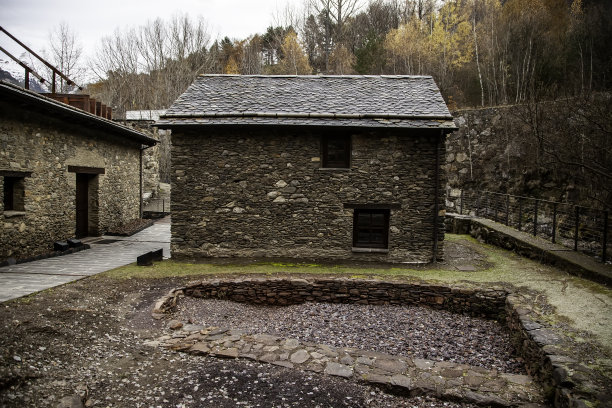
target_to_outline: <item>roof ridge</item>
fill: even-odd
[[[209,78],[213,77],[228,78],[269,78],[273,79],[284,78],[294,78],[317,79],[331,78],[333,79],[346,78],[356,79],[365,78],[402,79],[412,78],[413,79],[433,79],[432,75],[331,75],[327,74],[323,75],[274,75],[252,74],[247,75],[233,74],[199,74],[197,78]]]
[[[452,115],[426,114],[403,114],[381,113],[352,114],[334,113],[322,113],[278,112],[263,112],[249,111],[239,112],[222,112],[200,113],[174,113],[160,115],[160,119],[171,118],[250,118],[315,118],[320,119],[324,118],[333,119],[404,119],[409,120],[420,119],[445,120],[452,119]]]

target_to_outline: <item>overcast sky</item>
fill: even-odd
[[[62,21],[67,22],[77,35],[82,44],[85,56],[93,56],[99,38],[112,34],[118,28],[136,27],[159,17],[165,19],[176,13],[189,13],[192,17],[203,16],[208,23],[212,38],[228,36],[232,38],[241,39],[255,33],[263,33],[272,22],[277,11],[282,10],[288,5],[302,5],[302,0],[70,0],[0,0],[0,25],[35,51],[40,51],[48,46],[49,32]],[[20,53],[7,39],[6,35],[0,32],[0,45],[18,57]],[[6,59],[5,55],[0,52],[0,59]]]

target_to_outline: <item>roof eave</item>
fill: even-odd
[[[262,127],[308,127],[317,128],[328,127],[362,129],[391,129],[422,130],[442,130],[446,135],[459,129],[455,126],[408,126],[390,125],[381,123],[377,125],[376,124],[360,125],[356,124],[350,125],[298,123],[285,123],[281,122],[275,123],[244,123],[239,122],[231,123],[216,122],[202,123],[185,122],[181,123],[176,122],[172,123],[161,120],[155,123],[156,128],[169,130],[183,128],[200,128],[204,127],[208,128],[221,127],[243,127],[247,126]]]
[[[89,113],[77,108],[25,89],[19,87],[4,81],[0,81],[0,91],[11,95],[28,104],[35,105],[42,104],[51,111],[68,115],[85,123],[95,125],[102,129],[107,130],[115,134],[126,136],[135,141],[148,146],[153,146],[157,144],[157,140],[144,134],[123,126],[104,118]]]

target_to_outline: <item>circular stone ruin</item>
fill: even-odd
[[[499,288],[475,289],[438,285],[354,279],[248,279],[206,280],[173,290],[156,303],[152,316],[159,319],[171,315],[173,333],[161,337],[154,343],[174,350],[221,357],[250,359],[294,369],[313,371],[367,383],[404,395],[429,395],[444,399],[487,405],[508,406],[543,402],[545,398],[541,385],[545,385],[546,392],[562,390],[562,384],[555,384],[552,374],[555,356],[543,351],[544,343],[556,343],[560,340],[533,321],[521,299]]]

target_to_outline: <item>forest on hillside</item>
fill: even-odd
[[[404,0],[306,0],[300,8],[286,8],[273,18],[275,24],[264,33],[256,33],[244,39],[211,39],[205,19],[193,19],[187,14],[151,21],[145,25],[116,31],[103,39],[92,64],[99,80],[89,85],[88,92],[119,110],[167,108],[186,88],[198,74],[421,74],[433,76],[451,109],[466,107],[522,103],[531,100],[552,99],[608,90],[612,83],[612,2],[605,0]]]
[[[117,31],[102,39],[94,59],[88,63],[99,79],[87,86],[86,92],[110,106],[117,118],[127,110],[168,108],[199,74],[303,75],[308,74],[408,74],[433,76],[451,110],[460,116],[463,108],[509,106],[502,130],[483,139],[489,156],[507,159],[506,172],[496,169],[462,181],[457,185],[573,202],[601,208],[612,209],[612,46],[612,0],[369,0],[304,0],[300,8],[286,8],[273,16],[274,23],[263,33],[255,33],[243,39],[212,38],[204,19],[182,14]],[[71,77],[79,53],[73,53],[75,42],[67,26],[58,31],[55,63]],[[460,143],[470,152],[476,130],[468,123]],[[513,154],[518,155],[514,165],[510,159]]]

